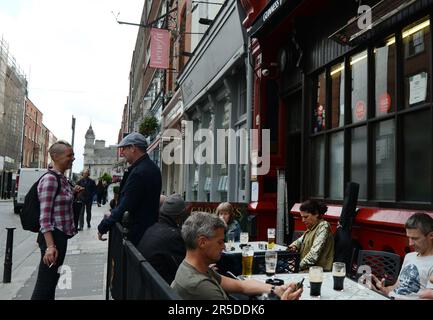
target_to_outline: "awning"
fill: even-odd
[[[269,2],[259,15],[252,25],[252,26],[248,31],[249,37],[257,37],[264,34],[268,33],[287,16],[303,1],[300,0],[274,0]]]
[[[364,26],[366,20],[361,14],[352,18],[347,24],[328,37],[329,38],[343,45],[356,45],[367,37],[372,35],[375,31],[379,31],[378,26],[401,11],[405,8],[417,1],[418,0],[383,0],[371,8],[371,25]]]

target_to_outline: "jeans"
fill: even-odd
[[[53,237],[58,253],[58,257],[55,265],[50,268],[43,262],[43,258],[45,254],[47,248],[44,236],[40,232],[37,239],[41,253],[41,258],[38,273],[36,284],[32,295],[31,300],[55,300],[55,292],[56,288],[60,275],[58,272],[58,268],[63,265],[66,253],[67,247],[67,242],[68,238],[66,234],[56,228],[52,233]]]
[[[83,229],[84,223],[84,211],[86,211],[86,221],[89,226],[91,221],[91,216],[92,202],[88,202],[90,203],[83,203],[80,215],[79,222],[79,228],[82,229]]]

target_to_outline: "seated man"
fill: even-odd
[[[181,196],[177,194],[167,197],[161,198],[162,204],[160,207],[159,221],[147,229],[139,243],[137,248],[140,252],[167,282],[169,284],[173,281],[178,267],[184,258],[186,253],[184,242],[181,235],[181,226],[186,217],[185,204]]]
[[[209,213],[199,212],[195,212],[187,219],[182,227],[182,236],[185,242],[187,252],[185,258],[179,267],[177,271],[175,279],[171,285],[183,299],[192,300],[228,300],[228,294],[235,293],[239,293],[250,296],[266,293],[274,293],[284,300],[292,300],[299,299],[302,292],[302,288],[296,290],[295,283],[276,287],[266,283],[253,280],[247,280],[241,281],[223,276],[219,274],[209,267],[220,259],[221,254],[225,247],[224,236],[226,225],[224,221],[215,215]]]
[[[373,275],[373,277],[377,289],[384,294],[397,299],[403,299],[407,298],[412,299],[421,298],[425,289],[433,287],[429,280],[433,275],[433,218],[424,213],[415,213],[405,222],[406,233],[409,240],[409,245],[414,247],[414,252],[408,253],[405,257],[398,279],[394,285],[385,287],[385,278],[380,281]]]

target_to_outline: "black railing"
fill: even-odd
[[[110,231],[109,236],[109,243],[107,267],[106,301],[111,298],[117,300],[181,300],[180,296],[174,291],[128,239],[128,231],[127,224],[116,223]]]

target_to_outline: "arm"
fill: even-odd
[[[320,225],[315,238],[312,246],[310,250],[300,263],[300,268],[301,270],[316,264],[330,234],[330,231],[327,223],[323,223]]]
[[[378,291],[387,296],[388,296],[390,292],[394,290],[395,288],[399,286],[399,280],[397,280],[395,284],[390,286],[385,286],[385,280],[384,278],[380,280],[374,275],[372,273],[372,280],[373,280],[375,284],[372,288],[373,290]]]
[[[302,244],[304,236],[304,233],[303,235],[290,244],[289,247],[293,248],[297,250],[299,250]]]

